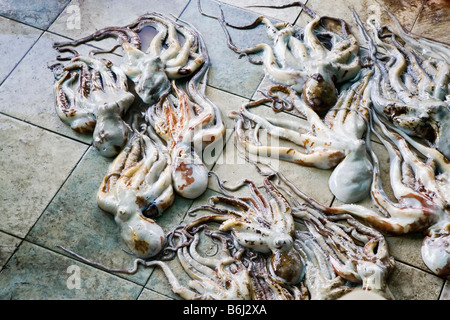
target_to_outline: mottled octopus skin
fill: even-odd
[[[310,10],[305,11],[314,18],[305,27],[299,37],[299,29],[287,22],[275,23],[271,22],[267,17],[261,16],[248,26],[234,26],[226,22],[222,12],[222,18],[213,17],[220,22],[228,40],[228,46],[238,54],[248,56],[262,51],[262,60],[248,59],[254,63],[263,64],[265,74],[275,83],[288,86],[302,95],[304,102],[320,115],[324,115],[336,102],[338,98],[338,93],[336,86],[355,77],[361,68],[358,52],[360,46],[344,20],[327,17],[321,17]],[[262,23],[266,26],[269,38],[273,41],[273,46],[262,42],[253,47],[244,49],[236,47],[232,41],[226,26],[241,29],[253,28]],[[325,20],[330,20],[339,24],[342,30],[342,34],[323,29],[320,25]],[[324,32],[330,39],[331,49],[327,47],[318,37]]]
[[[267,177],[264,184],[269,196],[265,198],[252,181],[246,179],[245,183],[248,184],[252,193],[252,200],[241,198],[221,196],[214,196],[209,198],[209,205],[203,205],[191,209],[190,213],[202,209],[210,210],[222,214],[226,214],[229,216],[221,219],[220,231],[231,232],[233,236],[242,247],[249,248],[258,252],[271,254],[269,266],[269,271],[273,277],[284,283],[293,284],[298,283],[303,278],[303,264],[301,259],[297,252],[293,250],[294,240],[293,242],[294,225],[290,207],[283,195],[274,186]],[[231,205],[241,211],[222,209],[216,205],[220,203]]]
[[[334,169],[329,181],[329,188],[337,198],[346,203],[357,202],[367,197],[369,193],[372,179],[372,165],[368,157],[366,142],[362,138],[366,131],[369,114],[368,96],[367,85],[371,76],[370,72],[361,74],[361,79],[357,81],[347,90],[343,91],[335,105],[329,110],[323,119],[310,107],[302,102],[296,93],[288,88],[283,89],[289,94],[290,104],[307,117],[307,125],[294,120],[284,121],[275,118],[263,117],[251,112],[250,108],[272,100],[270,98],[251,102],[241,107],[240,112],[234,112],[230,115],[235,118],[236,139],[248,152],[258,155],[264,155],[308,166],[312,166],[323,169]],[[290,141],[299,146],[299,149],[290,147],[267,146],[258,140],[259,130],[264,130],[273,137]],[[245,129],[245,122],[253,124],[249,129]]]
[[[450,46],[411,36],[404,31],[396,19],[391,15],[396,27],[396,32],[382,25],[376,20],[366,21],[372,32],[371,36],[366,30],[355,12],[354,17],[369,48],[369,55],[374,67],[374,78],[371,84],[371,97],[375,110],[379,113],[384,115],[395,125],[409,135],[414,135],[426,140],[441,152],[448,160],[450,156],[450,143],[449,139],[450,125],[450,102],[449,98],[450,68]],[[380,54],[387,55],[389,59],[381,60],[377,58]]]
[[[69,125],[76,131],[82,133],[93,133],[93,145],[103,157],[112,157],[117,155],[127,142],[129,130],[122,118],[134,101],[134,95],[128,91],[126,76],[121,70],[112,65],[109,61],[85,56],[75,56],[70,63],[59,69],[54,69],[56,81],[54,87],[56,102],[56,111],[61,120]]]
[[[162,228],[152,219],[159,215],[174,202],[174,195],[170,172],[170,158],[163,145],[155,140],[157,137],[149,131],[144,131],[135,135],[127,147],[123,149],[110,166],[97,194],[97,202],[100,208],[114,215],[114,219],[119,227],[122,238],[129,248],[137,257],[148,258],[157,255],[163,247],[165,239],[165,234]]]

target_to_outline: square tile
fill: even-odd
[[[74,39],[78,39],[105,27],[114,26],[122,26],[127,25],[135,20],[140,16],[146,13],[157,12],[179,16],[190,0],[155,1],[151,0],[134,0],[125,2],[120,0],[102,0],[98,1],[92,0],[73,0],[50,27],[49,31]]]
[[[24,241],[0,274],[0,300],[67,300],[71,299],[80,300],[113,300],[136,299],[143,288],[136,284],[91,267],[59,254],[28,242]]]
[[[396,300],[437,300],[444,284],[444,280],[431,274],[412,267],[406,264],[400,262],[396,262],[396,266],[388,279],[388,285],[393,295]]]
[[[262,66],[252,64],[245,58],[239,59],[239,55],[232,51],[227,45],[227,40],[223,30],[217,20],[202,15],[199,11],[196,1],[191,1],[181,16],[182,19],[194,25],[204,38],[211,62],[211,67],[208,80],[208,84],[213,87],[247,98],[251,97],[262,79],[264,74]],[[242,48],[250,47],[267,40],[265,29],[262,25],[256,28],[248,30],[240,30],[228,28],[233,42],[237,47]],[[245,25],[254,21],[258,15],[229,5],[221,5],[227,22],[236,25]],[[209,0],[202,0],[202,9],[207,14],[215,16],[220,16],[220,10],[217,2]]]
[[[0,65],[0,84],[4,80],[19,62],[22,58],[33,45],[42,33],[42,31],[6,18],[0,17],[0,44],[2,44],[0,51],[0,55],[2,58],[2,62]],[[8,45],[13,44],[15,45]]]
[[[70,1],[71,0],[56,0],[38,1],[16,0],[2,0],[2,4],[0,7],[0,15],[43,29],[47,29],[49,26],[58,16]]]
[[[26,235],[77,163],[87,149],[86,145],[54,134],[44,130],[0,114],[0,148],[2,156],[0,158],[0,171],[5,178],[0,183],[0,229],[4,231],[22,238]]]
[[[121,237],[117,226],[112,215],[100,209],[97,204],[96,196],[102,180],[107,171],[109,165],[112,160],[101,157],[95,149],[90,148],[77,167],[42,215],[28,235],[27,240],[53,250],[58,250],[66,255],[70,255],[54,247],[61,245],[92,261],[100,263],[108,267],[130,269],[135,258],[123,251],[128,249]],[[155,219],[167,233],[174,226],[181,221],[192,201],[178,197],[172,207],[167,210],[161,217]],[[119,276],[131,279],[138,283],[144,284],[149,276],[151,269],[140,268],[136,274],[132,275],[118,274]]]
[[[414,34],[434,40],[440,41],[446,43],[450,43],[450,35],[448,31],[450,30],[450,1],[434,0],[427,0],[424,5],[411,31]]]

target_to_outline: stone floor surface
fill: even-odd
[[[84,263],[56,247],[62,245],[105,265],[124,268],[132,267],[133,257],[126,253],[112,216],[99,209],[96,203],[96,193],[111,160],[101,157],[91,145],[92,137],[75,133],[60,121],[55,112],[52,88],[53,76],[48,67],[55,61],[56,53],[52,46],[55,41],[79,38],[107,26],[128,24],[143,13],[155,11],[173,15],[193,24],[204,37],[211,59],[211,68],[208,80],[207,96],[222,110],[228,131],[227,142],[222,152],[210,167],[224,180],[235,181],[244,177],[262,179],[254,168],[239,157],[234,147],[233,121],[225,116],[255,97],[266,82],[262,68],[239,57],[227,47],[223,32],[216,20],[205,17],[199,13],[196,0],[127,0],[50,0],[44,1],[0,0],[0,141],[0,299],[180,299],[171,291],[160,270],[142,268],[134,275],[110,273]],[[400,237],[388,237],[390,251],[397,263],[389,281],[390,289],[397,300],[450,300],[450,281],[435,276],[426,267],[419,256],[423,235],[409,235]],[[450,42],[450,3],[443,0],[383,0],[383,4],[396,16],[407,30],[439,41]],[[304,26],[311,19],[298,7],[279,10],[253,6],[260,4],[287,4],[291,0],[223,0],[221,6],[230,23],[243,25],[262,15]],[[338,203],[328,189],[327,180],[332,172],[279,162],[280,169],[308,194],[329,207]],[[363,19],[374,13],[389,25],[390,21],[376,0],[308,0],[307,5],[319,14],[344,18],[355,28],[351,18],[351,8],[357,11]],[[191,207],[205,202],[208,197],[220,191],[212,179],[209,188],[199,199],[189,200],[177,197],[175,203],[157,222],[167,231],[187,219],[186,213]],[[267,40],[264,28],[258,27],[250,31],[232,30],[231,34],[237,46],[246,47]],[[214,15],[219,14],[218,1],[202,0],[204,11]],[[387,164],[387,155],[379,147],[381,163]],[[176,274],[183,275],[180,267],[174,266]],[[72,281],[76,272],[80,283]],[[288,118],[296,115],[284,114]]]

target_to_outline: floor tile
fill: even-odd
[[[198,9],[196,0],[191,2],[181,16],[182,19],[193,24],[202,35],[205,41],[211,61],[211,67],[208,82],[208,84],[214,87],[243,97],[250,98],[257,87],[263,76],[263,70],[261,66],[252,64],[245,58],[241,58],[227,46],[227,39],[218,21],[214,19],[201,15]],[[266,40],[265,28],[260,26],[250,30],[236,30],[228,27],[233,43],[240,48],[247,48]],[[237,25],[244,25],[253,22],[258,15],[227,5],[221,5],[227,22]],[[207,14],[215,16],[220,16],[220,12],[218,4],[214,1],[208,0],[202,0],[202,9]]]
[[[28,53],[10,76],[5,81],[0,88],[0,112],[61,134],[81,141],[90,143],[92,139],[91,135],[85,134],[78,134],[60,120],[56,113],[53,90],[54,78],[53,74],[48,67],[56,62],[57,52],[51,47],[55,41],[61,41],[63,38],[47,33],[45,33]]]
[[[444,284],[444,280],[429,273],[422,271],[400,262],[396,262],[396,266],[393,271],[388,280],[388,285],[392,293],[396,300],[437,300]]]
[[[416,234],[411,234],[399,236],[386,236],[387,241],[390,254],[398,261],[403,262],[420,269],[424,271],[430,272],[423,261],[421,253],[421,249],[424,238],[424,235],[415,233]]]
[[[448,279],[445,283],[445,284],[439,299],[442,300],[450,300],[450,282]]]
[[[0,158],[0,171],[2,175],[8,177],[0,182],[0,229],[22,238],[25,236],[77,163],[87,148],[86,145],[76,142],[3,115],[0,115],[0,147],[2,156]]]
[[[47,29],[49,26],[58,16],[70,1],[71,0],[56,0],[38,1],[16,0],[3,0],[0,9],[0,15],[11,18],[18,21],[43,29]]]
[[[6,18],[0,17],[0,42],[2,45],[0,51],[0,55],[2,58],[2,62],[0,65],[0,83],[3,81],[32,46],[42,33],[42,31]],[[15,45],[7,45],[13,43]]]
[[[434,0],[427,0],[424,5],[423,10],[421,11],[411,32],[415,34],[435,40],[441,41],[446,43],[450,43],[450,36],[449,32],[450,26],[450,1]]]
[[[111,160],[100,157],[95,149],[90,148],[85,156],[30,232],[26,240],[62,252],[54,247],[60,245],[77,253],[92,261],[100,263],[108,267],[128,269],[132,267],[134,257],[124,252],[127,248],[120,235],[119,229],[112,216],[98,207],[96,199],[97,191],[106,172]],[[191,201],[179,197],[171,208],[166,211],[162,217],[156,219],[166,233],[175,225],[181,221]],[[152,270],[144,268],[132,276],[118,274],[139,283],[144,284]]]
[[[62,13],[58,18],[51,26],[48,30],[58,34],[66,36],[73,39],[77,39],[88,35],[101,28],[113,26],[123,26],[132,22],[145,13],[156,12],[178,16],[190,0],[155,1],[149,0],[134,0],[125,2],[120,0],[102,0],[98,1],[92,0],[88,0],[80,1],[74,0]]]
[[[65,300],[69,299],[86,300],[113,300],[136,299],[143,288],[133,283],[81,263],[54,252],[24,241],[0,274],[0,299],[5,300],[47,300]]]
[[[230,111],[238,110],[240,106],[248,102],[248,100],[232,94],[207,86],[206,93],[206,97],[215,104],[221,113],[222,120],[225,126],[225,133],[223,137],[222,136],[222,141],[216,144],[212,147],[205,147],[203,155],[203,161],[208,169],[212,169],[217,160],[222,156],[222,152],[224,147],[228,140],[231,136],[234,129],[234,120],[229,117]]]
[[[284,10],[272,8],[257,7],[258,5],[263,6],[280,6],[292,3],[292,0],[248,0],[244,2],[240,0],[221,0],[221,2],[229,4],[238,7],[251,11],[258,13],[258,14],[277,19],[283,21],[287,21],[293,24],[298,17],[302,9],[299,7],[293,7],[289,9],[284,9]],[[307,0],[303,2],[307,3]]]
[[[21,241],[22,240],[18,238],[2,232],[0,232],[0,271],[19,245]]]
[[[155,268],[155,270],[152,274],[148,282],[145,287],[150,289],[165,296],[169,297],[173,299],[182,299],[172,291],[166,278],[163,272],[160,268]],[[189,289],[188,284],[190,279],[184,270],[179,261],[176,257],[174,259],[166,261],[166,262],[181,285]],[[195,207],[202,204],[205,204],[210,196],[218,194],[211,190],[207,190],[205,193],[193,202],[192,207]],[[192,217],[187,215],[181,224],[184,225],[188,222],[191,221],[197,217],[207,214],[207,211],[203,210],[198,212],[195,217]]]
[[[160,294],[148,289],[144,289],[140,295],[138,299],[139,300],[174,300],[166,296]]]

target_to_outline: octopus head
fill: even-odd
[[[334,106],[338,98],[337,91],[333,82],[331,81],[327,81],[319,72],[308,77],[303,87],[302,95],[304,102],[314,110],[319,116],[323,116],[330,108]]]
[[[300,282],[304,276],[305,270],[302,259],[297,251],[293,247],[293,240],[291,236],[285,234],[281,234],[275,237],[271,246],[273,251],[272,257],[269,262],[269,269],[273,276],[284,283],[291,284],[295,284]]]
[[[186,148],[176,150],[172,165],[172,179],[174,184],[174,188],[177,193],[185,198],[192,199],[196,198],[205,192],[208,184],[208,170],[199,157],[194,151],[187,150]]]
[[[143,216],[138,212],[133,213],[123,212],[120,219],[129,217],[126,221],[120,224],[122,238],[125,242],[133,254],[140,258],[149,258],[154,256],[160,252],[164,244],[165,234],[161,227],[153,220]]]
[[[444,277],[450,277],[450,233],[445,233],[437,236],[427,236],[424,240],[422,246],[421,252],[423,260],[429,269],[439,276]]]
[[[93,145],[103,157],[114,157],[120,152],[125,145],[128,139],[128,128],[124,121],[121,118],[119,113],[114,111],[107,104],[98,108],[97,117],[97,124],[93,133]]]
[[[125,54],[125,62],[120,66],[125,73],[135,84],[135,90],[144,103],[153,103],[157,101],[162,93],[168,90],[170,86],[170,82],[165,72],[165,65],[159,56],[147,54],[127,43],[124,43],[123,46]]]
[[[345,203],[355,203],[365,199],[370,192],[373,174],[373,166],[367,155],[366,148],[364,141],[360,140],[356,148],[349,153],[339,164],[333,171],[329,180],[329,187],[333,194],[341,201]]]
[[[161,94],[169,89],[170,83],[164,70],[165,66],[159,57],[150,57],[145,60],[143,69],[136,87],[136,92],[142,99],[145,103],[149,103],[156,102],[159,98]]]

